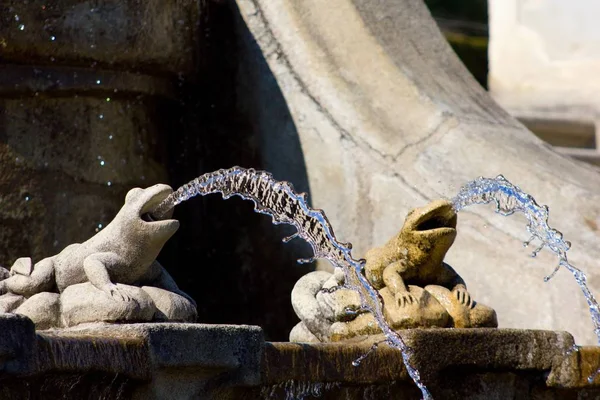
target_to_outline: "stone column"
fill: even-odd
[[[53,2],[12,0],[0,0],[0,227],[0,264],[7,266],[19,256],[31,256],[36,260],[54,254],[68,244],[84,240],[108,223],[122,204],[126,191],[133,186],[147,186],[166,179],[165,138],[169,131],[178,129],[181,111],[177,101],[179,88],[184,79],[193,79],[198,67],[198,48],[199,2],[191,0],[179,1],[150,0],[146,1],[88,1],[62,0]]]
[[[592,291],[597,294],[600,288],[597,266],[600,250],[597,246],[600,222],[600,176],[597,169],[558,154],[501,109],[475,81],[449,47],[422,0],[328,0],[237,0],[241,13],[262,52],[285,99],[301,145],[313,207],[324,209],[339,239],[354,244],[353,255],[362,256],[372,245],[380,246],[400,228],[408,209],[438,198],[453,198],[462,185],[477,177],[503,175],[550,207],[550,222],[574,244],[568,259],[587,273]],[[522,219],[497,217],[490,206],[470,209],[459,216],[458,237],[446,260],[467,281],[471,295],[498,311],[499,326],[570,330],[582,344],[596,341],[584,299],[570,274],[564,271],[545,284],[542,278],[556,266],[556,257],[544,251],[532,261],[520,244],[529,237]],[[270,143],[280,140],[273,134]]]

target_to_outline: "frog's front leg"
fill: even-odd
[[[402,277],[402,273],[406,272],[406,262],[403,260],[399,260],[388,265],[383,272],[383,278],[385,285],[394,296],[397,306],[402,307],[414,304],[418,304],[419,300],[409,291]]]
[[[131,299],[127,293],[111,281],[109,271],[114,270],[118,270],[118,268],[125,268],[125,261],[115,253],[111,252],[102,252],[100,253],[93,253],[84,259],[83,264],[84,271],[90,283],[116,300],[125,301],[130,301]]]

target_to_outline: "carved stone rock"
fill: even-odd
[[[34,322],[37,330],[42,330],[51,328],[61,326],[61,314],[60,295],[56,293],[46,292],[42,292],[34,295],[27,299],[22,297],[24,301],[13,311],[13,313],[26,316]],[[99,307],[96,311],[100,311]],[[78,299],[80,302],[82,299]]]
[[[443,259],[456,237],[456,214],[448,200],[437,200],[424,207],[413,210],[409,213],[400,232],[389,240],[384,246],[372,249],[366,254],[365,275],[383,299],[386,321],[394,329],[401,329],[423,327],[498,327],[495,310],[473,301],[467,290],[464,281]],[[302,342],[321,342],[345,340],[357,336],[382,333],[372,314],[360,309],[360,299],[357,292],[347,289],[330,290],[344,283],[343,271],[336,269],[333,274],[321,271],[310,273],[298,281],[292,293],[292,304],[301,321],[291,332],[289,341]]]

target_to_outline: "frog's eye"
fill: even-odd
[[[143,189],[139,188],[132,188],[127,194],[125,200],[126,203],[131,203],[134,199],[138,198],[143,191]]]

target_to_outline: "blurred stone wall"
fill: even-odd
[[[197,2],[127,1],[117,2],[103,1],[85,2],[70,0],[51,2],[0,1],[0,227],[0,263],[8,267],[18,256],[31,256],[37,260],[55,253],[71,242],[83,241],[110,221],[122,203],[126,191],[133,186],[146,186],[166,179],[166,128],[173,128],[180,118],[173,109],[177,99],[177,77],[195,75],[197,67],[196,40],[199,11]]]

